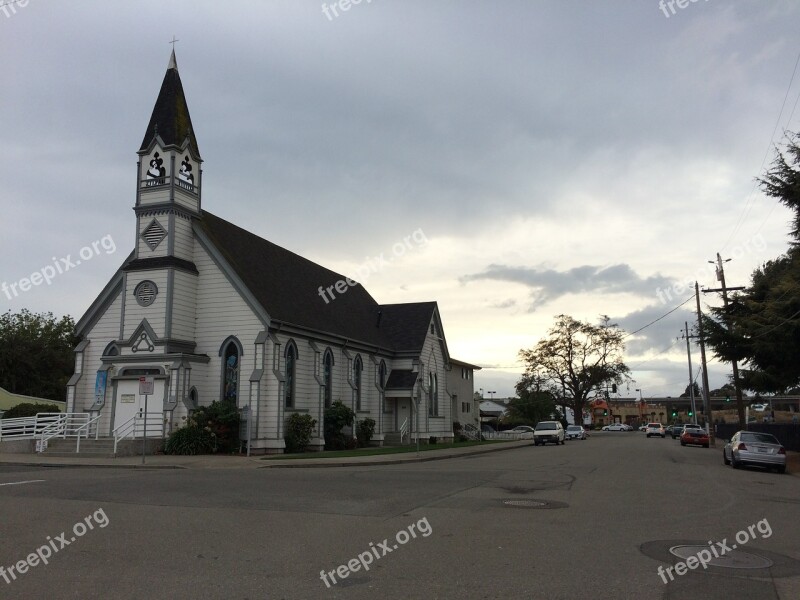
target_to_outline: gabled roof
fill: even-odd
[[[437,302],[422,302],[418,303],[390,304],[381,306],[381,327],[391,339],[396,351],[418,351],[423,347],[432,318],[437,307]]]
[[[193,153],[199,158],[199,151],[184,92],[178,71],[175,55],[173,50],[168,67],[145,134],[141,145],[140,152],[147,150],[156,134],[160,137],[166,146],[174,145],[182,146],[188,135]]]
[[[284,323],[328,333],[390,350],[394,348],[393,340],[378,323],[380,306],[361,285],[350,286],[345,284],[346,290],[341,294],[333,288],[333,300],[328,294],[324,300],[318,289],[333,286],[339,281],[345,282],[346,277],[255,235],[206,211],[202,211],[198,225],[272,319]]]

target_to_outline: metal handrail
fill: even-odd
[[[409,428],[408,417],[406,417],[400,428],[400,442],[402,445],[404,436],[409,433]]]
[[[44,427],[39,434],[40,443],[38,447],[38,452],[44,452],[47,445],[47,441],[55,437],[60,436],[65,439],[68,437],[75,437],[82,427],[74,428],[82,422],[89,422],[91,415],[88,413],[58,413],[55,419],[49,419],[51,422]],[[47,416],[40,420],[46,422]],[[41,414],[36,416],[38,421]]]
[[[138,412],[126,422],[113,430],[112,434],[114,438],[114,454],[116,455],[119,441],[132,435],[133,439],[137,439],[137,424],[141,424],[141,434],[143,435],[151,430],[150,425],[153,421],[157,421],[161,426],[161,430],[160,434],[163,438],[164,430],[164,421],[162,413],[144,413]]]
[[[85,424],[76,430],[77,436],[76,449],[76,453],[80,453],[81,430],[86,428],[86,436],[88,441],[90,435],[89,431],[91,424],[96,424],[99,420],[101,415],[98,414],[95,418],[91,419]],[[95,440],[97,440],[99,436],[99,427],[97,424],[95,427]]]

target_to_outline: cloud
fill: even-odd
[[[653,296],[657,289],[668,287],[673,284],[671,279],[660,275],[645,277],[639,275],[628,265],[623,263],[609,266],[601,266],[585,265],[562,271],[551,269],[531,267],[515,267],[497,264],[490,264],[483,273],[461,276],[461,283],[484,280],[506,281],[521,284],[531,288],[532,303],[528,312],[532,312],[538,307],[568,294],[590,293],[595,294],[634,294],[644,296]]]

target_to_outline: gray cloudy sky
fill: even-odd
[[[136,153],[169,59],[169,40],[176,34],[178,64],[204,164],[204,208],[329,267],[348,274],[382,252],[393,260],[363,282],[379,303],[438,300],[453,356],[486,366],[475,385],[508,396],[518,375],[517,350],[534,345],[561,312],[594,322],[602,313],[632,332],[681,303],[690,293],[673,285],[689,280],[716,285],[706,263],[718,251],[736,259],[726,265],[729,284],[745,284],[754,266],[786,250],[789,213],[754,189],[754,179],[785,129],[800,130],[800,113],[792,110],[800,92],[800,74],[789,88],[799,51],[800,5],[795,0],[694,2],[666,17],[656,0],[585,2],[559,0],[506,2],[373,0],[327,18],[318,1],[242,2],[123,2],[31,0],[0,9],[2,108],[0,133],[2,200],[0,282],[13,283],[105,238],[81,264],[15,297],[0,293],[0,311],[27,309],[80,316],[133,246]],[[685,345],[674,340],[690,314],[680,310],[630,339],[626,358],[644,395],[679,395],[688,382]],[[429,243],[394,257],[392,246],[421,228]],[[711,366],[713,387],[723,384],[725,367]]]

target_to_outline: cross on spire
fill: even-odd
[[[172,44],[173,48],[173,53],[175,48],[175,43],[176,43],[181,40],[176,39],[175,35],[173,35],[173,39],[169,42],[168,43]]]

